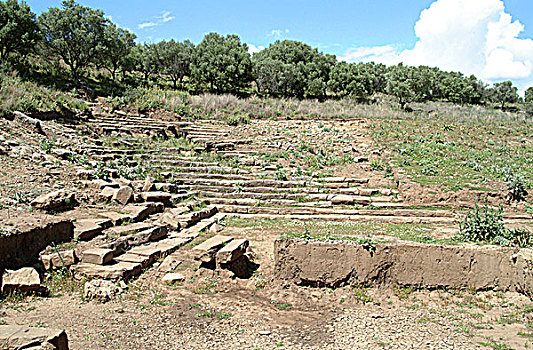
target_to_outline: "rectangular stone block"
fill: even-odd
[[[74,250],[65,251],[41,256],[41,260],[46,270],[56,269],[65,267],[69,267],[77,262],[76,256]]]
[[[29,267],[25,267],[17,270],[6,270],[2,276],[2,293],[8,293],[12,291],[29,292],[39,289],[41,282],[40,277],[37,271],[33,268]]]
[[[217,264],[228,264],[234,261],[243,256],[247,249],[249,245],[249,241],[246,239],[235,239],[222,248],[217,252],[216,257]]]
[[[197,246],[192,249],[192,251],[196,260],[199,260],[205,263],[211,263],[215,259],[217,251],[219,250],[226,244],[233,240],[233,237],[227,236],[218,235],[209,239]]]
[[[113,259],[113,250],[107,249],[97,248],[86,250],[82,252],[81,262],[88,263],[92,264],[103,265],[109,262]]]
[[[72,266],[72,270],[75,275],[96,278],[115,280],[123,280],[128,279],[141,273],[142,271],[142,265],[138,263],[120,262],[112,265],[98,265],[86,263],[82,263]]]
[[[35,345],[35,347],[40,349],[42,344],[47,344],[57,350],[67,350],[69,349],[67,336],[64,330],[54,329],[26,327],[17,325],[0,325],[0,349],[27,349]]]

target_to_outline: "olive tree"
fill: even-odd
[[[292,97],[325,97],[328,84],[330,71],[335,65],[335,57],[330,55],[324,55],[308,45],[298,41],[285,40],[276,42],[260,52],[255,54],[252,59],[254,66],[254,77],[260,92],[279,96]]]
[[[105,26],[101,48],[101,53],[103,60],[103,65],[111,74],[114,80],[116,80],[116,74],[119,69],[124,67],[128,62],[127,61],[131,51],[135,45],[135,41],[136,36],[127,30],[119,28],[114,23],[110,23]]]
[[[154,56],[157,61],[157,71],[170,78],[173,83],[174,90],[175,88],[176,90],[178,81],[181,84],[184,78],[191,75],[191,67],[194,51],[194,44],[187,40],[183,42],[177,42],[173,40],[168,41],[163,41],[153,46],[154,52]]]
[[[519,98],[518,94],[518,90],[511,81],[506,81],[500,82],[494,84],[492,97],[494,102],[500,103],[502,111],[505,107],[505,103],[512,103],[517,102]]]
[[[94,61],[96,55],[99,53],[104,42],[104,31],[108,21],[105,19],[102,11],[89,8],[78,4],[72,0],[64,0],[62,3],[62,8],[51,8],[39,16],[38,20],[43,36],[46,48],[50,55],[55,56],[63,60],[70,69],[73,80],[78,80],[82,72],[90,63]]]
[[[194,51],[192,69],[191,69],[193,78],[201,83],[205,83],[218,92],[234,92],[247,86],[251,82],[252,74],[251,58],[246,44],[241,42],[240,38],[236,35],[228,35],[224,37],[217,33],[208,33]]]
[[[23,2],[19,3],[18,0],[8,0],[4,2],[0,2],[0,60],[4,61],[10,54],[18,54],[24,57],[40,38],[35,14],[31,12],[30,7]]]

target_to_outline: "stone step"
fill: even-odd
[[[237,174],[250,174],[250,171],[244,169],[229,167],[209,166],[203,167],[183,167],[173,166],[157,165],[153,165],[152,168],[164,170],[171,170],[175,172],[186,172],[209,173],[214,173]]]
[[[233,237],[220,235],[217,235],[194,247],[192,250],[195,260],[199,260],[203,263],[207,264],[211,263],[215,260],[217,252],[228,243],[233,240]]]
[[[188,179],[212,179],[227,180],[231,180],[242,181],[251,180],[251,176],[240,175],[236,174],[225,174],[209,173],[205,173],[197,172],[199,173],[179,172],[162,172],[159,174],[165,178]]]
[[[249,246],[249,241],[246,239],[234,239],[226,245],[216,253],[216,259],[217,265],[224,266],[225,264],[229,264],[233,262],[241,257],[245,254],[247,249]]]
[[[196,126],[195,125],[191,125],[189,126],[180,128],[180,131],[187,134],[207,134],[224,135],[228,135],[229,133],[227,130],[212,128]]]
[[[81,263],[87,263],[100,265],[104,265],[110,262],[113,258],[114,254],[113,250],[100,248],[95,248],[89,249],[83,251],[81,255]]]
[[[153,203],[137,204],[130,204],[125,206],[118,212],[112,211],[99,213],[98,216],[111,220],[115,226],[120,225],[124,222],[135,222],[142,221],[148,217],[149,215],[162,212],[164,209],[164,205],[161,203],[157,203]]]
[[[17,325],[0,325],[0,349],[45,349],[68,350],[69,348],[67,335],[64,330],[39,327],[28,327]]]
[[[177,216],[176,219],[180,224],[180,228],[187,228],[192,226],[204,219],[211,217],[218,213],[218,206],[210,205],[198,211],[196,211],[183,215]]]
[[[172,194],[167,192],[157,191],[151,191],[149,192],[142,192],[139,194],[142,199],[146,202],[154,202],[169,203],[172,197]]]
[[[40,260],[47,271],[57,269],[61,269],[65,267],[69,267],[77,262],[77,257],[74,250],[66,250],[68,251],[63,251],[55,253],[49,254],[45,254],[40,256]]]
[[[452,211],[446,210],[418,210],[412,209],[380,210],[358,209],[326,208],[298,207],[256,207],[229,205],[217,205],[219,211],[223,213],[252,214],[295,215],[332,215],[337,214],[341,215],[383,217],[421,217],[444,218],[448,218],[456,220],[460,217]]]
[[[160,126],[137,124],[118,124],[118,125],[114,123],[96,123],[96,126],[102,129],[103,130],[113,130],[117,129],[122,130],[136,129],[147,130],[165,130],[169,127],[165,126]]]
[[[134,233],[118,237],[113,242],[107,243],[102,245],[101,248],[109,249],[113,251],[114,256],[122,254],[126,252],[132,248],[146,243],[158,241],[168,236],[168,229],[166,225],[155,224],[149,228],[136,233]]]
[[[333,221],[346,222],[350,221],[355,222],[373,222],[397,224],[436,224],[455,225],[459,223],[455,218],[440,217],[409,217],[387,216],[348,215],[344,214],[270,214],[256,213],[252,214],[242,213],[228,213],[229,216],[234,216],[247,219],[280,219],[306,221]],[[223,206],[220,210],[224,210]]]
[[[213,216],[202,220],[191,226],[179,232],[170,234],[170,237],[185,237],[193,239],[198,237],[199,233],[208,229],[213,225],[219,222],[225,218],[226,214],[222,213],[218,213]]]
[[[117,149],[92,147],[90,148],[85,148],[80,150],[80,153],[85,154],[90,154],[107,155],[105,154],[113,155],[117,154],[122,155],[132,155],[136,152],[134,150],[126,149]]]
[[[113,280],[126,280],[138,275],[142,272],[142,264],[138,263],[121,262],[109,265],[99,265],[87,263],[82,263],[72,266],[71,269],[75,276],[81,277],[98,278]]]
[[[134,234],[148,229],[152,227],[153,225],[152,223],[144,222],[136,222],[138,223],[134,223],[126,225],[117,226],[110,228],[107,230],[105,232],[107,236],[121,236],[130,234]]]
[[[297,188],[304,188],[308,186],[321,185],[317,183],[310,183],[303,181],[281,181],[264,179],[254,180],[225,180],[202,178],[196,178],[174,177],[174,180],[188,185],[198,185],[211,186],[228,187],[232,188],[239,187],[245,188],[252,187],[257,187],[290,188],[290,189]]]
[[[218,167],[221,165],[217,162],[209,162],[193,161],[177,159],[161,159],[159,160],[150,160],[141,162],[145,165],[151,167],[166,166],[193,167]],[[136,165],[140,162],[136,161],[129,161],[128,164]]]
[[[343,183],[354,184],[356,183],[361,184],[365,184],[369,182],[369,178],[361,178],[341,177],[323,177],[325,178],[320,178],[316,180],[321,182],[328,183]]]
[[[74,224],[74,238],[78,240],[87,241],[103,233],[104,230],[112,226],[112,221],[109,219],[96,219],[83,219],[77,220]]]

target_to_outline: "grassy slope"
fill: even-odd
[[[427,185],[444,185],[450,189],[471,188],[482,189],[486,186],[490,187],[490,181],[507,181],[517,176],[522,177],[525,182],[533,183],[533,123],[514,116],[491,118],[453,118],[445,116],[412,116],[402,119],[382,119],[372,126],[372,136],[383,146],[394,151],[392,157],[395,165],[406,169],[415,181]]]
[[[27,113],[34,113],[55,111],[61,113],[68,111],[76,113],[83,112],[88,108],[83,100],[71,93],[67,93],[40,86],[32,82],[24,81],[17,77],[12,76],[0,75],[0,116],[7,115],[14,111],[21,111]]]

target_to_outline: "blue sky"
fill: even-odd
[[[197,44],[207,32],[238,34],[244,42],[260,49],[279,39],[292,39],[302,41],[348,61],[374,60],[390,64],[402,61],[408,64],[422,64],[443,66],[447,69],[473,73],[490,81],[506,78],[514,79],[523,85],[533,82],[533,54],[529,59],[529,38],[533,38],[533,0],[525,0],[329,0],[269,0],[265,1],[225,0],[180,0],[176,1],[160,0],[145,1],[137,0],[78,0],[81,4],[102,10],[118,25],[129,29],[137,35],[140,42],[156,42],[163,39],[190,40]],[[473,32],[483,36],[469,38],[474,42],[485,41],[488,32],[495,39],[484,46],[465,44],[462,52],[458,27],[462,27],[466,37]],[[61,5],[61,0],[26,0],[35,13],[39,13]],[[448,51],[439,52],[439,47],[433,47],[429,40],[438,40],[442,51],[447,46],[455,48],[454,56],[447,61],[438,60],[447,55]],[[494,68],[509,61],[509,55],[500,51],[501,47],[512,55],[510,63],[523,63],[512,68],[495,73]],[[484,14],[468,25],[463,26],[463,22],[470,22],[470,17],[460,17],[469,11]],[[471,46],[485,53],[486,64],[482,66],[475,62],[481,60]],[[441,32],[435,33],[427,24],[440,23]],[[501,22],[496,32],[491,24]],[[519,69],[531,69],[529,75]],[[471,60],[471,64],[463,64],[464,59]],[[525,50],[516,47],[526,45]],[[426,10],[425,20],[421,15]],[[518,29],[516,23],[523,27]]]

